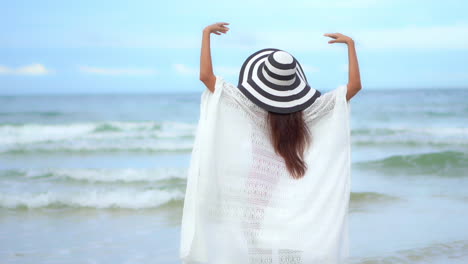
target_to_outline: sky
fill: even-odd
[[[158,0],[112,1],[31,1],[2,1],[2,15],[0,19],[0,95],[31,94],[131,93],[161,93],[202,92],[205,88],[198,78],[201,41],[203,28],[216,22],[229,22],[230,31],[225,35],[211,35],[211,43],[214,73],[237,85],[239,68],[249,55],[262,48],[279,48],[292,54],[303,67],[310,85],[321,91],[330,90],[348,82],[348,51],[345,43],[328,44],[329,39],[323,33],[341,33],[354,39],[363,89],[425,89],[468,88],[468,1],[456,0],[437,1],[407,0],[331,0],[327,1],[307,0],[298,1],[258,0],[215,1],[208,0],[190,1],[162,1]]]

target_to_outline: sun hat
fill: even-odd
[[[273,48],[267,48],[258,51],[249,56],[242,65],[239,76],[238,89],[255,104],[268,111],[278,113],[291,113],[305,109],[314,103],[317,98],[321,95],[321,92],[309,86],[306,77],[300,64],[292,55],[285,51]]]

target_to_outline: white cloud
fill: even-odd
[[[240,68],[229,66],[215,66],[214,69],[215,74],[218,74],[224,76],[238,76],[240,71]]]
[[[307,26],[295,26],[288,29],[280,29],[276,30],[272,27],[267,30],[258,31],[242,28],[236,29],[233,25],[232,32],[222,36],[212,35],[212,48],[218,48],[242,50],[260,49],[267,47],[276,47],[291,51],[297,50],[310,51],[345,50],[345,45],[341,43],[327,44],[331,38],[323,36],[324,33],[332,33],[339,32],[353,38],[360,49],[376,49],[380,50],[407,49],[468,49],[468,21],[463,21],[447,25],[427,26],[409,24],[398,27],[388,28],[372,26],[365,28],[358,28],[347,25],[338,29],[330,26],[326,26],[311,28]],[[117,47],[140,48],[183,49],[200,49],[201,32],[163,33],[156,35],[128,32],[124,35],[120,34],[107,36],[97,39],[84,39],[70,45],[90,47]],[[304,2],[300,5],[309,5],[313,7],[327,6],[360,8],[370,4],[374,6],[391,4],[390,0],[384,3],[374,0],[352,0],[354,1],[322,2]]]
[[[382,4],[386,4],[387,1],[379,0],[350,0],[328,1],[313,1],[308,0],[301,2],[297,2],[299,8],[365,8],[367,9],[373,6],[381,6]]]
[[[301,66],[303,69],[305,73],[315,73],[320,71],[321,70],[317,67],[305,64],[301,64]]]
[[[349,67],[348,64],[342,64],[339,69],[342,71],[347,72],[349,71]]]
[[[78,47],[100,47],[107,48],[105,47],[122,48],[150,48],[173,49],[198,48],[200,47],[201,35],[201,28],[199,33],[189,32],[173,34],[175,33],[162,33],[154,35],[150,33],[142,32],[137,33],[133,32],[120,32],[117,34],[110,34],[106,32],[102,33],[102,36],[98,38],[89,37],[85,36],[85,37],[72,43],[67,43],[67,46]]]
[[[327,37],[323,36],[324,32],[316,30],[296,29],[294,30],[263,32],[255,32],[255,35],[251,35],[249,39],[248,45],[244,46],[239,45],[235,45],[228,41],[219,43],[221,48],[255,49],[259,49],[267,47],[273,47],[285,50],[293,53],[297,51],[312,51],[310,50],[320,51],[334,49],[331,45],[327,43]],[[243,34],[247,36],[247,33]]]
[[[415,26],[413,25],[400,28],[375,30],[370,30],[356,31],[354,38],[357,43],[362,44],[362,48],[375,49],[460,49],[468,49],[468,23],[457,23],[459,24],[440,26]]]
[[[181,75],[190,76],[196,76],[199,72],[198,68],[193,67],[183,64],[173,64],[173,67],[175,71]]]
[[[79,66],[79,71],[84,73],[102,75],[154,75],[158,73],[159,72],[155,69],[151,68],[115,68],[84,66]]]
[[[199,74],[199,69],[198,67],[194,67],[184,64],[173,64],[173,67],[176,72],[181,75],[190,76],[195,76]],[[237,76],[239,73],[240,68],[229,66],[224,66],[220,65],[222,66],[213,66],[213,71],[215,75],[226,76]]]
[[[49,74],[53,72],[52,70],[48,69],[43,65],[42,64],[34,63],[36,64],[32,64],[20,67],[14,68],[0,65],[0,74],[11,75],[44,75]]]
[[[338,32],[349,36],[355,40],[357,50],[391,50],[401,49],[416,50],[464,50],[468,49],[468,22],[463,22],[450,25],[430,26],[421,26],[411,25],[395,28],[367,29],[360,29],[348,28]],[[337,33],[333,30],[329,30],[325,31],[317,29],[312,30],[308,29],[295,28],[294,30],[258,32],[254,34],[246,33],[239,33],[239,36],[233,36],[220,39],[216,46],[220,48],[239,49],[260,49],[266,47],[275,47],[293,52],[300,51],[336,51],[346,53],[346,45],[342,43],[327,43],[333,39],[322,35],[325,33]]]

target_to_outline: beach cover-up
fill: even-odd
[[[311,106],[304,110],[304,118],[311,132],[312,143],[304,155],[308,168],[303,178],[297,179],[292,178],[281,156],[276,154],[270,142],[266,117],[268,112],[253,103],[235,86],[217,75],[214,93],[206,89],[201,96],[200,120],[198,124],[188,172],[181,228],[179,256],[183,264],[258,264],[262,263],[281,264],[341,264],[346,262],[349,255],[348,230],[348,208],[350,196],[351,173],[350,120],[350,102],[346,101],[346,84],[322,94]]]

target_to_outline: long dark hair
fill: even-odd
[[[304,160],[304,153],[311,142],[311,137],[309,129],[304,120],[303,115],[303,111],[299,111],[291,113],[285,114],[270,112],[268,111],[267,123],[268,123],[270,131],[270,139],[276,153],[283,157],[288,170],[294,179],[299,179],[303,177],[307,169],[307,165]]]

